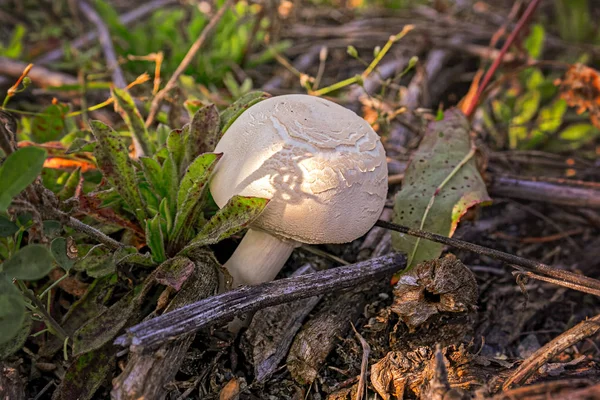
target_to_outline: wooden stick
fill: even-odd
[[[213,324],[224,322],[235,316],[254,311],[266,307],[293,301],[351,287],[391,275],[406,266],[406,259],[404,255],[396,253],[351,265],[313,273],[291,278],[287,278],[254,286],[244,286],[189,305],[144,322],[127,329],[125,334],[115,340],[115,345],[145,348],[152,348],[187,333],[193,332]]]

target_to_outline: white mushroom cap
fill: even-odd
[[[255,196],[271,199],[261,216],[253,222],[253,226],[276,236],[310,244],[350,242],[365,234],[374,224],[382,212],[387,194],[387,166],[385,152],[378,136],[366,121],[350,110],[328,100],[308,95],[284,95],[265,100],[249,108],[231,125],[214,150],[224,154],[217,166],[210,187],[215,202],[222,208],[233,195]]]

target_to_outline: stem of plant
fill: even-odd
[[[510,34],[499,53],[498,57],[494,61],[486,73],[481,84],[478,89],[475,95],[469,104],[465,114],[467,117],[471,117],[476,108],[482,94],[495,72],[498,68],[502,61],[504,56],[533,14],[541,0],[532,0],[522,16],[517,23],[514,30]]]
[[[355,83],[362,84],[363,80],[367,78],[375,69],[379,63],[390,49],[392,45],[401,39],[412,30],[414,29],[414,25],[406,25],[401,32],[393,36],[391,36],[384,46],[362,74],[347,79],[333,84],[327,87],[315,91],[311,91],[310,94],[316,96],[321,96],[331,92],[345,87]]]
[[[17,281],[20,289],[24,296],[31,301],[35,309],[35,312],[40,314],[44,320],[46,324],[48,329],[58,336],[62,340],[68,340],[68,335],[60,325],[48,312],[43,305],[40,300],[30,289],[26,287],[24,283],[20,281]]]

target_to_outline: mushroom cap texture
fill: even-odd
[[[372,227],[382,212],[387,194],[387,165],[385,151],[379,137],[366,121],[350,110],[330,101],[309,95],[285,95],[267,99],[249,108],[230,126],[214,150],[223,155],[216,168],[210,187],[214,200],[222,208],[233,195],[261,197],[271,199],[263,213],[252,224],[253,228],[259,228],[277,236],[311,244],[350,242],[363,235]]]

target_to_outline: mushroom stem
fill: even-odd
[[[224,265],[233,279],[233,287],[245,285],[254,285],[273,280],[282,268],[294,249],[299,244],[291,240],[283,240],[269,234],[261,230],[249,229],[240,243],[234,253]]]

